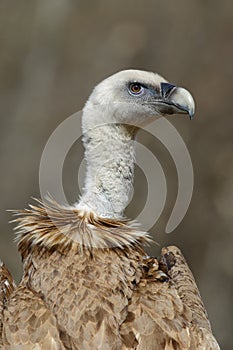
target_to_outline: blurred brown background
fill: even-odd
[[[80,110],[95,84],[107,76],[121,69],[134,68],[157,71],[171,81],[188,88],[195,96],[197,107],[196,117],[192,123],[186,118],[178,116],[169,118],[184,139],[190,152],[194,168],[195,184],[193,198],[186,216],[177,229],[171,234],[164,233],[166,223],[174,203],[177,187],[177,179],[174,166],[165,148],[144,133],[139,136],[140,140],[156,154],[166,174],[169,194],[163,214],[151,231],[155,239],[160,245],[175,244],[181,247],[194,273],[211,320],[214,332],[223,349],[233,349],[232,333],[233,315],[232,299],[233,295],[233,238],[232,234],[233,222],[232,208],[233,204],[233,168],[232,155],[233,137],[232,94],[233,72],[233,1],[208,0],[129,1],[89,1],[48,0],[8,1],[0,0],[0,88],[1,126],[0,130],[1,198],[1,235],[0,256],[19,281],[21,272],[21,265],[12,231],[13,225],[9,225],[10,215],[5,209],[26,207],[32,196],[39,197],[38,173],[41,154],[49,136],[60,122],[73,113]],[[64,179],[67,195],[72,202],[78,196],[77,181],[78,160],[82,159],[81,146],[77,143],[68,156],[64,172]],[[131,216],[140,211],[146,198],[146,187],[145,176],[137,169],[135,197],[128,210]],[[155,245],[149,253],[158,254],[159,248]]]

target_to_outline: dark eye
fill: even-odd
[[[142,93],[143,89],[144,89],[142,85],[139,83],[133,83],[129,85],[129,89],[130,93],[134,95],[138,95],[138,94]]]

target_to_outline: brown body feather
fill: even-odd
[[[28,210],[18,212],[18,243],[24,265],[24,276],[18,288],[12,293],[4,310],[2,340],[4,349],[73,349],[86,350],[102,349],[106,350],[131,349],[144,350],[167,349],[219,349],[208,324],[199,317],[195,317],[199,294],[192,293],[193,304],[189,302],[189,285],[185,291],[181,285],[176,286],[177,275],[173,270],[179,267],[178,273],[186,278],[188,269],[185,261],[171,267],[168,260],[164,258],[161,262],[153,258],[147,258],[143,246],[149,239],[146,234],[138,231],[130,221],[117,221],[97,218],[91,213],[85,215],[77,210],[62,207],[54,202],[45,205],[33,206]],[[172,253],[177,258],[181,256],[178,250]],[[169,247],[164,256],[169,253]]]
[[[6,306],[7,302],[9,299],[16,286],[14,281],[10,273],[4,264],[0,260],[0,346],[3,346],[2,342],[2,338],[3,318],[3,313]]]

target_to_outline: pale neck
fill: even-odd
[[[107,218],[121,218],[128,203],[133,184],[134,168],[134,138],[135,130],[125,125],[119,124],[109,124],[90,130],[84,135],[83,140],[85,151],[85,157],[87,164],[84,192],[77,207],[81,209],[94,211],[99,216]]]

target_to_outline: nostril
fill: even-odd
[[[163,83],[159,84],[161,85],[161,91],[162,97],[166,98],[169,97],[170,94],[173,89],[177,87],[176,86],[172,84],[168,83]]]

